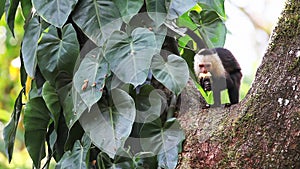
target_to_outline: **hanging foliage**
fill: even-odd
[[[202,38],[211,47],[224,46],[226,30],[224,23],[225,15],[223,0],[190,0],[186,1],[178,0],[79,0],[63,1],[59,0],[41,1],[34,0],[30,1],[7,0],[0,3],[0,15],[6,12],[6,19],[10,29],[13,33],[15,16],[19,3],[26,20],[25,31],[21,52],[23,69],[31,79],[30,94],[26,102],[22,99],[23,89],[17,98],[11,120],[4,129],[4,138],[7,155],[11,161],[17,126],[23,104],[25,104],[24,118],[25,136],[25,145],[32,159],[34,167],[39,168],[46,154],[50,155],[47,160],[53,158],[57,161],[56,169],[69,168],[137,168],[158,167],[172,169],[176,167],[181,145],[184,138],[184,134],[178,122],[174,116],[176,101],[187,83],[190,75],[188,64],[191,62],[180,56],[176,47],[178,38],[181,50],[192,42],[191,38],[181,37],[168,27],[170,23],[183,28],[189,28]],[[25,81],[21,80],[24,87]],[[84,132],[74,132],[79,130]]]

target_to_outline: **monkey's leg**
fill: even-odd
[[[230,74],[231,82],[227,87],[228,87],[228,93],[231,104],[237,104],[239,101],[239,95],[240,83],[242,75],[241,72],[235,72],[237,73]]]
[[[221,106],[221,93],[220,95],[221,91],[219,90],[213,90],[213,94],[214,102],[213,107],[217,107]]]
[[[233,88],[228,89],[228,93],[231,105],[232,104],[237,104],[239,101],[239,89],[235,87],[231,87]]]

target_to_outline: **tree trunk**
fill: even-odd
[[[300,168],[300,74],[300,0],[288,0],[272,36],[269,47],[257,72],[256,77],[250,90],[247,95],[240,103],[229,108],[213,108],[202,111],[199,101],[200,96],[191,82],[182,94],[182,102],[179,117],[180,122],[186,133],[186,138],[177,168],[185,169],[192,168],[291,168]]]

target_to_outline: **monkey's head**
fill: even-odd
[[[218,55],[215,50],[207,49],[202,49],[195,55],[194,60],[194,70],[197,77],[199,77],[201,73],[202,74],[211,73],[211,76],[216,77],[224,77],[225,75],[225,70],[221,61]]]
[[[199,83],[205,91],[210,91],[212,90],[212,86],[213,80],[211,79],[216,79],[220,77],[225,77],[225,70],[223,66],[222,62],[219,57],[215,50],[206,49],[202,49],[195,55],[194,60],[194,70],[197,77]]]

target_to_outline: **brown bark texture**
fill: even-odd
[[[193,82],[189,82],[187,87],[181,96],[181,108],[179,114],[179,121],[186,134],[186,139],[183,145],[183,149],[179,159],[178,169],[200,168],[240,168],[244,169],[259,168],[300,168],[300,0],[288,0],[271,37],[271,41],[256,75],[255,79],[250,90],[247,95],[239,104],[226,108],[219,108],[201,109],[203,102],[201,102],[200,95],[194,86]]]

